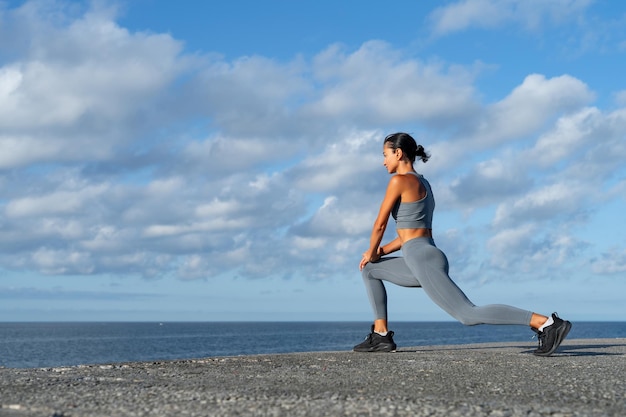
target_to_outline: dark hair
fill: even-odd
[[[419,157],[425,164],[431,156],[426,153],[422,145],[418,145],[413,137],[406,133],[399,132],[387,136],[384,141],[384,145],[389,147],[394,150],[401,149],[403,152],[411,162],[415,162],[416,157]]]

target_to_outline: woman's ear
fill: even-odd
[[[402,149],[398,148],[395,151],[396,157],[398,161],[402,160],[404,156]]]

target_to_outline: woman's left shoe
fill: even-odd
[[[393,340],[393,336],[394,332],[390,331],[384,336],[374,332],[374,326],[371,327],[371,332],[362,343],[354,346],[353,350],[356,352],[396,352],[396,345]]]

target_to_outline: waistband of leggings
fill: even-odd
[[[418,237],[411,239],[403,243],[402,247],[412,246],[414,245],[421,246],[425,245],[432,246],[436,246],[433,238],[431,237]]]

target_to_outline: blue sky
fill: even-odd
[[[357,267],[389,177],[382,165],[382,140],[388,132],[410,131],[432,155],[430,162],[415,167],[431,181],[437,201],[434,226],[436,244],[448,254],[453,278],[476,304],[505,303],[546,314],[556,311],[571,320],[626,320],[626,241],[623,216],[626,198],[626,4],[605,0],[474,0],[433,2],[325,1],[307,2],[105,0],[99,1],[0,1],[0,321],[97,320],[203,321],[224,320],[371,320],[371,312]],[[390,320],[451,320],[419,290],[389,287]]]

